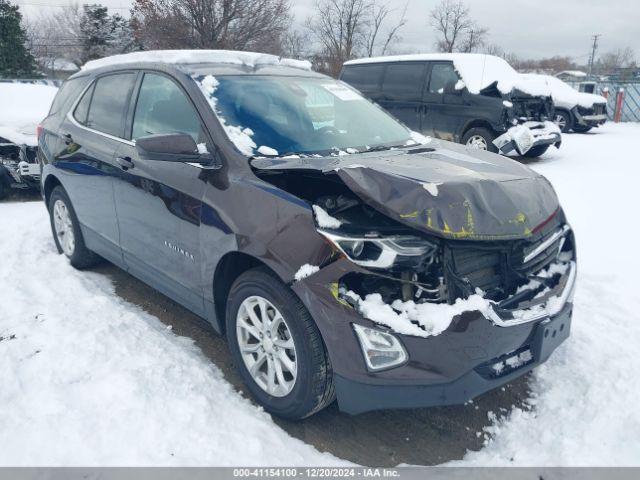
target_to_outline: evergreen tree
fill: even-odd
[[[13,5],[6,0],[0,0],[0,77],[10,78],[29,77],[39,76],[35,60],[29,51],[26,46],[26,33],[22,25],[22,16],[17,5]]]
[[[130,22],[119,14],[109,15],[107,7],[99,4],[85,5],[80,23],[80,37],[82,45],[82,61],[85,62],[94,59],[139,49],[136,44]]]
[[[85,5],[83,6],[84,12],[80,24],[80,29],[83,47],[83,61],[87,61],[105,56],[107,50],[111,32],[111,24],[107,7],[100,5]]]

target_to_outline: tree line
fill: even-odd
[[[312,14],[295,27],[289,0],[134,0],[129,17],[109,12],[108,8],[99,4],[71,4],[52,11],[47,9],[35,18],[25,21],[17,5],[8,0],[0,0],[0,76],[9,77],[35,76],[51,67],[62,58],[79,66],[94,58],[140,50],[163,49],[222,49],[255,51],[311,60],[315,69],[336,76],[345,61],[358,57],[410,52],[400,48],[402,32],[407,23],[407,4],[391,7],[390,2],[383,0],[316,0]],[[557,56],[539,60],[524,60],[489,42],[489,30],[474,20],[470,8],[461,0],[441,0],[423,22],[435,32],[436,40],[433,49],[442,52],[483,52],[502,56],[519,70],[556,71],[580,68],[570,57]],[[634,52],[628,48],[602,54],[596,63],[596,71],[636,65]]]

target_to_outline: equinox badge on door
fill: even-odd
[[[169,242],[165,240],[164,245],[169,248],[175,252],[184,256],[188,258],[193,261],[195,261],[194,256],[180,247]]]

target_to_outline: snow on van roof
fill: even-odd
[[[577,105],[587,108],[592,108],[594,104],[602,103],[607,104],[607,99],[599,95],[591,94],[578,91],[560,79],[551,75],[535,74],[522,74],[525,78],[537,80],[546,82],[551,91],[552,98],[556,106],[564,106],[568,108],[572,108]]]
[[[219,63],[248,66],[253,67],[263,65],[275,65],[284,66],[306,70],[311,70],[311,63],[307,61],[284,58],[269,54],[242,51],[220,50],[155,50],[153,51],[143,51],[111,56],[87,62],[81,69],[84,71],[109,66],[145,62],[154,62],[174,64],[186,64]]]
[[[503,59],[492,55],[467,53],[432,53],[430,54],[414,54],[367,58],[348,61],[344,65],[354,65],[374,63],[400,62],[407,61],[452,61],[456,70],[470,92],[476,94],[496,81],[498,89],[503,93],[508,93],[515,89],[536,96],[540,95],[545,96],[551,95],[545,82],[524,78]]]

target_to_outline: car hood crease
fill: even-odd
[[[325,158],[273,159],[253,159],[253,168],[272,170],[305,169],[319,170],[327,174],[335,173],[352,192],[369,205],[387,216],[415,229],[444,238],[476,240],[501,240],[526,238],[560,208],[557,197],[548,180],[527,167],[507,158],[484,152],[469,152],[465,147],[447,143],[445,149],[439,148],[441,142],[432,141],[433,147],[414,153],[409,150],[401,150]]]

